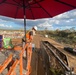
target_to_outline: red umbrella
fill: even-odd
[[[14,18],[18,18],[19,19],[24,18],[24,26],[25,32],[26,30],[26,20],[25,19],[32,19],[47,18],[54,17],[55,16],[62,13],[76,8],[76,0],[0,0],[0,15],[6,16]]]
[[[57,15],[67,11],[70,10],[75,9],[76,7],[76,0],[0,0],[0,15],[6,16],[14,18],[24,18],[25,13],[26,14],[26,18],[29,19],[34,19],[45,18],[49,18]]]

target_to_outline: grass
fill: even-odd
[[[60,31],[55,30],[57,31],[50,31],[46,30],[48,31],[39,31],[40,34],[44,36],[46,33],[49,37],[49,38],[53,39],[58,42],[62,44],[72,46],[70,47],[75,47],[76,43],[76,32],[74,31],[75,32],[71,32],[69,29],[68,33],[66,30]]]

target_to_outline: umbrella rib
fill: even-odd
[[[14,0],[12,1],[16,2],[18,5],[22,6],[22,5]]]
[[[30,6],[35,5],[33,4],[39,3],[45,0],[41,0],[39,1],[34,2],[36,1],[33,2],[35,3],[30,4]],[[26,7],[28,7],[27,5]]]
[[[30,10],[32,14],[33,19],[35,19],[32,11],[30,7]]]
[[[54,0],[56,1],[66,5],[72,7],[72,8],[76,8],[76,6],[74,6],[72,5],[59,0]]]
[[[41,8],[39,7],[32,7],[31,5],[31,8]]]
[[[15,16],[15,18],[16,18],[19,7],[20,9],[19,5],[14,4],[5,2],[5,3],[14,5],[18,6],[17,9]]]
[[[15,13],[15,18],[16,18],[18,11],[19,7],[17,7],[16,14]]]
[[[35,1],[37,0],[33,0],[46,12],[50,17],[52,17],[41,5],[37,2]]]
[[[22,7],[21,5],[10,3],[6,2],[4,3],[16,6],[20,6],[19,7],[21,6]]]
[[[0,3],[1,4],[5,2],[7,0],[2,0]]]
[[[45,0],[42,0],[38,1],[32,0],[35,2],[29,5],[35,5],[33,4],[39,3],[43,1]]]
[[[31,11],[33,18],[34,19],[35,19],[32,11],[30,7],[29,3],[28,3],[30,11]]]
[[[31,9],[30,10],[32,14],[34,20],[35,18]]]

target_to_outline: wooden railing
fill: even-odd
[[[26,48],[27,46],[27,51],[32,51],[32,47],[31,44],[27,43],[24,48],[20,51],[19,55],[19,59],[15,59],[12,65],[8,71],[9,72],[5,75],[17,75],[15,71],[16,68],[19,64],[20,74],[18,75],[29,75],[30,73],[31,65],[30,67],[31,61],[31,56],[26,56],[28,57],[27,64],[27,70],[26,74],[23,74],[23,55],[24,51]],[[13,54],[10,54],[8,58],[1,64],[3,65],[0,65],[0,74],[4,71],[8,64],[12,62],[11,61],[13,60]]]

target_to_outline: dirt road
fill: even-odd
[[[40,42],[42,39],[43,38],[39,36],[41,35],[38,35],[34,36],[33,44],[35,44],[35,50],[33,51],[32,60],[32,65],[31,63],[32,67],[32,71],[31,75],[45,75],[44,70],[42,63],[42,61],[40,61],[39,51],[40,49]]]
[[[35,48],[36,48],[34,52],[33,51],[32,62],[32,71],[31,75],[45,75],[44,71],[45,73],[45,71],[43,67],[43,64],[40,60],[40,55],[39,57],[38,52],[40,49],[40,41],[43,40],[44,41],[45,40],[50,42],[51,43],[62,52],[66,55],[68,60],[69,66],[70,67],[74,67],[74,71],[76,74],[76,57],[74,56],[73,56],[67,52],[63,50],[64,46],[58,43],[53,40],[48,38],[44,38],[44,37],[40,35],[36,35],[34,38],[33,43],[35,44]],[[37,72],[38,72],[38,73],[37,74]]]

